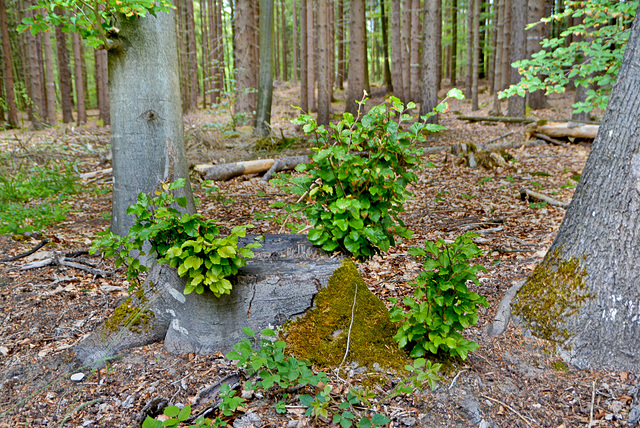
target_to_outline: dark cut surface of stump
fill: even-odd
[[[257,331],[270,326],[276,326],[305,313],[313,304],[313,300],[318,291],[326,286],[331,275],[341,265],[342,257],[335,257],[310,244],[304,235],[266,235],[261,248],[254,250],[256,256],[232,279],[233,287],[231,294],[217,298],[211,293],[183,295],[185,280],[177,275],[175,270],[165,265],[153,265],[143,286],[144,292],[134,293],[129,301],[121,304],[107,321],[86,338],[75,348],[76,356],[85,364],[93,364],[124,350],[163,340],[167,350],[174,354],[194,353],[205,354],[228,351],[245,336],[241,327],[249,327]],[[137,311],[142,315],[132,323],[129,315]],[[253,242],[254,236],[243,239],[242,245]]]

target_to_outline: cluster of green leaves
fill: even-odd
[[[223,294],[229,294],[232,287],[229,277],[237,274],[239,268],[246,265],[246,260],[254,256],[252,249],[260,247],[260,243],[256,242],[238,248],[238,238],[246,236],[246,229],[253,226],[247,225],[234,227],[228,236],[220,237],[218,228],[213,220],[204,220],[201,215],[184,213],[173,207],[174,203],[181,207],[186,207],[187,201],[184,197],[174,198],[172,191],[185,185],[184,178],[172,183],[164,183],[153,198],[144,193],[140,193],[135,204],[127,208],[127,214],[136,216],[135,224],[130,228],[128,235],[120,237],[108,230],[100,234],[91,247],[92,254],[101,250],[106,257],[116,257],[116,265],[120,266],[124,262],[128,263],[127,278],[137,281],[139,273],[148,269],[140,261],[139,256],[146,255],[143,249],[144,242],[149,242],[151,249],[149,254],[157,258],[158,263],[165,263],[176,268],[179,275],[188,278],[184,292],[188,294],[195,290],[200,295],[208,287],[218,298]]]
[[[29,30],[33,35],[60,26],[65,32],[69,31],[79,33],[92,46],[96,48],[107,44],[107,31],[113,31],[115,23],[112,18],[116,15],[122,15],[128,19],[145,16],[149,13],[155,16],[159,12],[167,12],[174,7],[171,0],[38,0],[36,4],[28,8],[34,11],[34,17],[23,18],[23,24],[19,26],[17,30],[24,31]]]
[[[468,290],[467,281],[480,285],[476,274],[480,271],[486,271],[482,265],[470,265],[469,260],[482,255],[482,251],[472,240],[473,234],[460,235],[452,244],[446,244],[442,239],[435,242],[425,242],[424,248],[412,247],[408,252],[423,261],[423,271],[410,284],[414,286],[414,296],[405,296],[402,301],[408,309],[406,310],[397,305],[397,299],[390,299],[394,304],[390,314],[393,322],[403,322],[395,337],[401,348],[409,348],[411,357],[420,357],[429,352],[435,355],[440,349],[449,354],[466,359],[468,353],[478,348],[477,343],[464,339],[461,333],[464,329],[477,323],[478,319],[477,311],[478,305],[488,306],[486,298]]]
[[[575,78],[575,84],[587,88],[587,101],[574,104],[575,112],[588,112],[597,107],[605,109],[622,60],[624,49],[628,41],[631,24],[636,14],[637,2],[617,2],[609,0],[567,0],[562,11],[529,26],[540,25],[555,21],[560,22],[574,18],[581,18],[581,23],[569,27],[556,38],[545,39],[541,42],[542,50],[534,54],[531,59],[520,60],[513,64],[521,75],[522,80],[502,93],[501,98],[516,95],[524,96],[526,91],[544,90],[548,93],[563,93],[571,80]],[[576,38],[580,36],[581,40],[568,43],[569,37]]]
[[[276,333],[271,329],[262,330],[259,344],[254,331],[249,328],[242,329],[251,339],[245,338],[234,346],[234,350],[227,354],[227,358],[238,362],[238,366],[246,369],[248,378],[258,374],[258,380],[254,383],[248,382],[244,385],[248,389],[269,389],[276,394],[282,394],[283,399],[276,403],[276,410],[280,413],[286,413],[285,400],[289,398],[288,391],[295,387],[308,385],[320,391],[314,396],[305,393],[299,397],[300,402],[307,407],[306,415],[328,419],[331,415],[332,423],[347,428],[354,426],[365,428],[384,425],[390,422],[386,416],[376,413],[366,416],[376,404],[399,394],[409,393],[428,384],[433,390],[439,378],[437,374],[441,368],[441,364],[434,364],[421,358],[415,360],[413,364],[405,367],[410,375],[404,379],[388,394],[376,401],[376,395],[367,388],[351,388],[346,395],[334,393],[327,374],[323,372],[314,373],[308,361],[286,355],[285,342],[276,340]]]
[[[66,202],[70,196],[79,192],[81,188],[78,174],[73,163],[59,163],[49,162],[42,166],[35,164],[30,166],[26,163],[17,164],[10,158],[5,156],[0,161],[0,223],[0,234],[32,232],[41,230],[65,219],[65,215],[70,209],[70,205]]]
[[[362,261],[387,250],[395,244],[395,236],[409,238],[413,235],[398,216],[404,210],[403,203],[413,195],[406,187],[417,180],[416,170],[420,169],[420,156],[423,150],[415,146],[425,140],[424,133],[441,131],[443,126],[426,123],[427,115],[404,130],[403,124],[413,119],[411,115],[404,113],[405,105],[392,96],[389,103],[373,107],[359,120],[349,113],[344,113],[342,120],[330,126],[330,130],[317,124],[309,115],[303,115],[293,122],[301,126],[306,134],[315,136],[312,140],[316,145],[313,149],[312,162],[299,165],[296,169],[305,175],[287,178],[288,190],[300,196],[299,202],[290,207],[284,207],[291,212],[303,211],[312,227],[307,235],[310,241],[328,251],[341,250]],[[437,107],[436,111],[444,111],[447,107],[444,103]],[[416,106],[410,102],[405,108],[412,109]],[[360,104],[360,110],[364,105],[364,99]]]
[[[186,423],[191,417],[192,406],[188,405],[181,408],[174,406],[169,406],[164,409],[164,414],[170,418],[162,421],[147,416],[142,424],[142,428],[176,428],[182,423]],[[223,383],[220,388],[219,397],[222,401],[219,407],[223,417],[229,417],[245,401],[242,397],[235,396],[235,391],[231,390],[229,384]],[[202,417],[198,417],[191,426],[189,425],[185,428],[217,428],[227,426],[227,422],[220,416],[213,419]]]

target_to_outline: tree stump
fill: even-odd
[[[312,307],[314,297],[328,282],[333,273],[341,264],[342,257],[329,254],[309,243],[304,235],[266,235],[261,248],[254,250],[256,257],[247,264],[232,281],[233,287],[231,294],[217,298],[207,291],[201,295],[195,293],[183,295],[185,280],[179,277],[174,269],[164,265],[154,265],[149,272],[143,286],[118,307],[106,321],[75,348],[76,356],[85,364],[103,363],[108,358],[123,350],[148,344],[162,340],[167,351],[173,354],[195,353],[202,354],[212,354],[219,351],[226,352],[245,336],[241,327],[249,327],[257,331],[267,327],[279,325],[304,313]],[[253,241],[253,237],[247,237],[240,244],[244,245]]]

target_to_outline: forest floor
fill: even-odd
[[[435,166],[423,170],[403,218],[416,237],[397,246],[385,255],[358,265],[368,288],[389,306],[388,297],[401,297],[411,292],[407,283],[417,275],[421,266],[407,254],[408,247],[439,238],[451,241],[468,229],[481,234],[477,241],[487,253],[475,262],[486,266],[478,292],[486,296],[491,306],[481,309],[479,323],[464,334],[481,346],[464,361],[444,372],[437,388],[399,396],[382,403],[376,408],[391,419],[390,427],[533,427],[626,426],[638,374],[597,370],[579,370],[564,363],[549,344],[528,336],[512,324],[504,335],[490,339],[485,331],[507,289],[530,274],[552,243],[566,210],[522,201],[518,191],[525,186],[569,202],[589,152],[590,144],[519,146],[525,139],[525,126],[461,122],[455,116],[472,113],[468,102],[453,100],[440,122],[449,129],[428,139],[427,146],[443,146],[442,153],[424,157]],[[104,278],[65,265],[50,265],[36,269],[20,270],[25,264],[63,253],[87,250],[96,233],[109,225],[111,197],[109,179],[93,183],[73,198],[73,210],[62,223],[39,236],[19,240],[17,236],[0,236],[0,258],[16,255],[34,247],[44,236],[52,241],[33,255],[0,265],[0,427],[64,426],[73,427],[133,427],[142,408],[154,397],[167,397],[171,403],[189,404],[198,391],[236,371],[235,365],[220,354],[207,356],[167,354],[160,343],[125,352],[120,359],[74,383],[69,376],[77,366],[70,350],[110,315],[127,293],[123,270],[114,270],[112,261],[82,254],[80,258],[94,263],[94,268],[114,273]],[[202,111],[185,117],[189,162],[193,163],[234,161],[270,156],[278,144],[281,129],[288,138],[300,134],[289,121],[299,113],[289,106],[296,103],[298,90],[284,84],[276,87],[273,120],[274,140],[256,149],[246,127],[233,128],[228,110]],[[104,127],[59,128],[37,133],[18,130],[4,133],[0,144],[3,152],[12,151],[16,158],[75,158],[82,173],[110,167],[107,159],[109,135]],[[200,200],[199,211],[207,218],[218,219],[224,231],[238,224],[253,223],[255,233],[276,233],[281,226],[254,216],[274,212],[269,203],[292,200],[282,190],[251,175],[220,183],[217,195],[206,194],[198,184],[193,185]],[[277,414],[269,397],[252,397],[232,424],[238,427],[289,427],[326,426],[326,422],[309,418],[294,397],[287,414]],[[468,168],[448,148],[455,143],[483,143],[502,136],[517,147],[506,151],[514,158],[509,168]],[[553,108],[533,112],[533,118],[570,118],[570,95],[550,97]],[[377,392],[390,390],[395,374],[376,375],[380,381]],[[487,93],[481,95],[482,110],[472,114],[487,115],[491,105]],[[290,146],[277,155],[295,153],[298,147]],[[342,111],[345,102],[336,102],[334,111]],[[350,380],[359,383],[364,375]]]

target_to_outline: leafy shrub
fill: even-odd
[[[417,180],[416,170],[420,169],[420,157],[422,150],[415,145],[425,139],[423,132],[442,130],[441,126],[418,121],[412,124],[407,130],[403,130],[402,124],[412,119],[410,115],[402,113],[405,107],[397,98],[391,97],[390,103],[373,107],[359,120],[349,113],[344,113],[342,121],[330,125],[331,131],[317,124],[309,115],[303,115],[293,122],[303,127],[305,134],[313,134],[315,144],[311,163],[299,165],[296,169],[307,174],[288,179],[289,191],[302,197],[289,211],[304,211],[312,227],[307,235],[310,241],[328,251],[339,249],[360,260],[365,260],[380,252],[385,252],[395,244],[395,236],[409,238],[413,235],[398,216],[404,211],[403,203],[413,195],[406,187]],[[409,103],[406,107],[415,109],[415,104]]]
[[[69,196],[80,191],[79,178],[73,163],[67,162],[61,164],[50,162],[43,166],[35,165],[28,167],[24,164],[16,165],[7,157],[2,157],[0,164],[0,234],[19,233],[37,231],[64,220],[66,214],[71,208],[66,202]]]
[[[238,247],[238,238],[246,236],[246,229],[253,226],[247,225],[234,227],[228,236],[219,237],[219,230],[213,220],[203,220],[201,215],[183,213],[171,206],[175,203],[184,208],[187,202],[185,197],[174,198],[171,191],[184,186],[184,179],[180,179],[175,182],[162,184],[162,189],[157,191],[154,199],[144,193],[140,193],[136,203],[127,209],[127,213],[136,216],[135,224],[130,228],[128,235],[121,237],[107,230],[92,244],[91,253],[102,250],[105,257],[116,256],[116,267],[124,262],[128,263],[127,278],[137,280],[139,273],[148,269],[132,254],[133,250],[144,256],[143,245],[148,241],[151,246],[150,255],[155,256],[159,263],[165,263],[176,268],[179,275],[188,278],[184,292],[188,294],[195,290],[200,295],[207,286],[218,298],[223,294],[229,294],[232,286],[227,278],[236,274],[239,268],[246,265],[246,260],[253,257],[253,249],[261,246],[256,242],[243,247]]]
[[[390,299],[394,304],[391,313],[391,320],[402,324],[395,337],[401,348],[410,348],[411,357],[421,357],[428,352],[435,354],[440,350],[465,359],[470,351],[477,349],[478,345],[474,342],[464,339],[461,333],[465,328],[476,324],[478,320],[477,309],[478,305],[488,306],[486,298],[470,291],[467,286],[468,280],[480,286],[476,273],[482,271],[486,271],[482,265],[470,265],[469,260],[483,253],[472,240],[474,234],[464,234],[448,245],[442,239],[435,242],[425,242],[424,248],[412,247],[408,252],[423,261],[423,271],[409,284],[415,286],[414,297],[406,296],[402,301],[409,309],[405,311],[397,305],[397,299]]]

